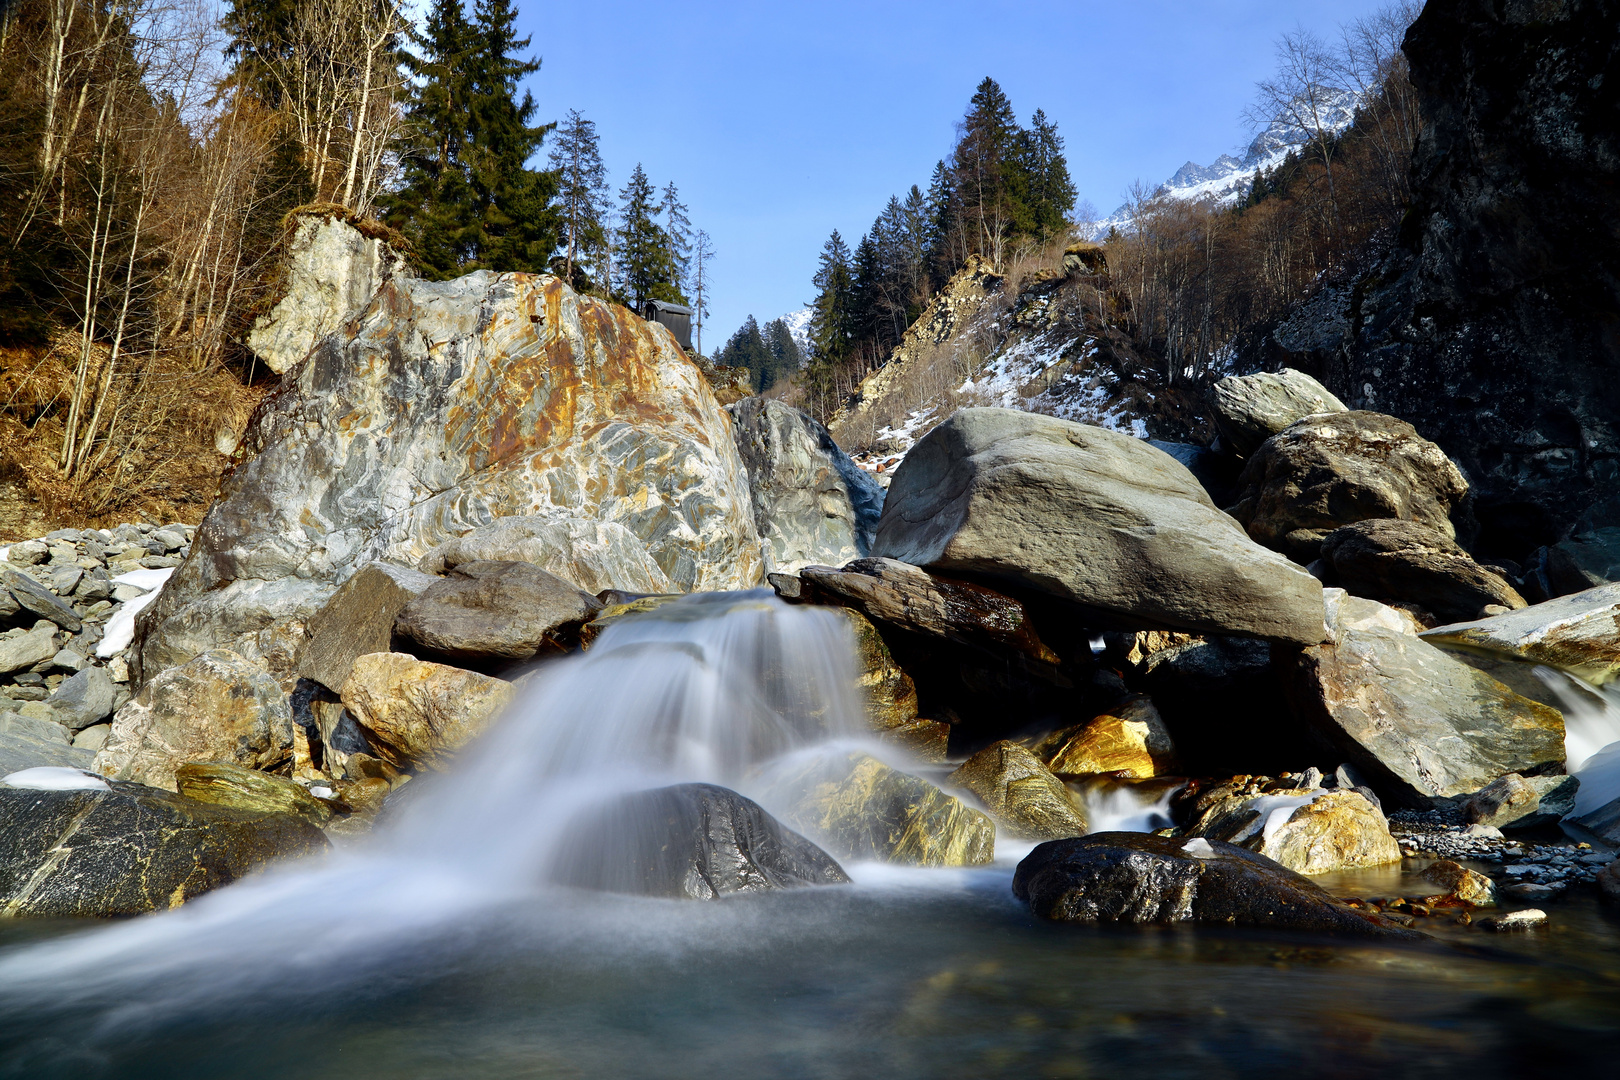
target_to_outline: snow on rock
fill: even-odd
[[[43,766],[24,769],[0,777],[0,783],[13,788],[46,791],[89,790],[110,790],[104,779],[74,768],[49,766]]]
[[[97,657],[108,658],[127,649],[133,638],[135,620],[139,613],[157,599],[163,587],[173,572],[173,568],[134,571],[114,579],[119,582],[150,590],[124,603],[108,622],[101,641],[96,650]]]

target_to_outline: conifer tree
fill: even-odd
[[[716,255],[711,240],[706,231],[699,229],[694,235],[692,252],[693,278],[693,297],[695,338],[697,351],[701,354],[702,329],[709,312],[708,303],[711,295],[712,285],[710,267]]]
[[[815,360],[822,364],[836,364],[847,357],[854,334],[854,277],[849,250],[836,228],[822,249],[813,283],[818,291],[812,304],[811,341]]]
[[[753,386],[756,392],[762,392],[774,385],[778,375],[775,359],[771,350],[767,345],[754,316],[750,313],[742,326],[732,336],[718,355],[718,362],[725,366],[745,368],[751,372]]]
[[[620,194],[618,241],[616,255],[622,298],[639,312],[649,298],[685,304],[685,299],[674,282],[675,268],[668,235],[656,219],[663,209],[654,186],[639,162]]]
[[[1048,119],[1043,110],[1037,109],[1031,119],[1031,126],[1023,135],[1023,152],[1021,165],[1026,177],[1024,184],[1028,207],[1029,226],[1033,235],[1044,241],[1062,232],[1074,207],[1077,194],[1067,168],[1063,139],[1057,130],[1056,124]]]
[[[564,240],[565,276],[573,283],[576,266],[599,254],[605,238],[604,218],[610,193],[594,123],[572,108],[560,127],[550,157],[550,164],[559,181],[559,208]]]
[[[692,250],[691,226],[687,214],[689,208],[680,201],[676,184],[669,182],[662,193],[661,213],[664,219],[663,226],[667,239],[673,272],[672,283],[680,293],[685,294]]]
[[[775,377],[773,381],[778,381],[803,367],[805,362],[803,352],[785,321],[777,318],[766,324],[762,332],[766,344],[771,354]]]

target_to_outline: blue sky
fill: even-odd
[[[1275,38],[1296,25],[1331,36],[1340,24],[1382,7],[1380,0],[1123,0],[1015,3],[991,1],[756,3],[595,0],[582,4],[523,4],[519,22],[545,64],[529,84],[545,121],[576,108],[596,122],[615,190],[640,160],[656,184],[676,181],[695,226],[707,229],[717,250],[712,311],[702,345],[710,353],[751,313],[763,321],[806,304],[818,250],[835,226],[853,245],[891,195],[926,182],[936,160],[945,155],[975,86],[988,73],[1002,85],[1024,123],[1037,106],[1058,122],[1079,194],[1105,214],[1116,208],[1132,179],[1161,182],[1189,159],[1202,164],[1247,143],[1251,134],[1241,116],[1258,81],[1271,73]]]

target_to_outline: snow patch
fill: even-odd
[[[19,789],[47,791],[93,790],[111,790],[104,779],[74,768],[64,767],[33,767],[11,773],[0,778],[0,784]]]
[[[163,587],[174,572],[174,567],[152,570],[143,569],[129,572],[113,579],[116,583],[127,584],[151,590],[123,604],[107,623],[103,637],[96,650],[96,655],[102,659],[110,658],[128,647],[132,643],[135,618],[160,595]]]

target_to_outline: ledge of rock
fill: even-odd
[[[1598,685],[1614,680],[1620,673],[1620,584],[1610,584],[1488,618],[1437,627],[1422,634],[1426,642],[1541,663],[1564,669]]]

